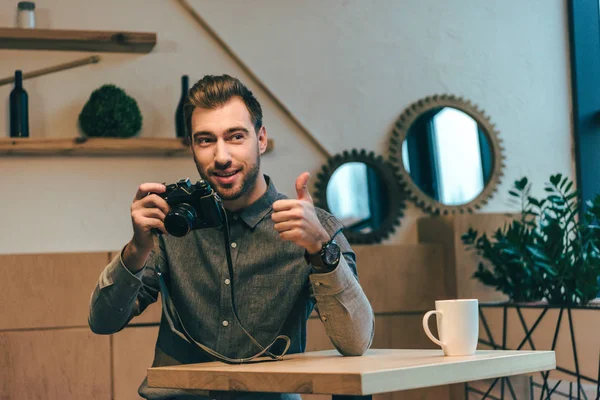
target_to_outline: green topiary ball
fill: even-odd
[[[83,108],[79,116],[79,123],[82,130],[88,137],[131,137],[135,135],[140,131],[142,124],[142,116],[136,101],[133,98],[126,94],[124,90],[112,84],[106,84],[93,91],[89,99]]]

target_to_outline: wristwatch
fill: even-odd
[[[339,263],[341,255],[341,251],[339,246],[335,240],[332,239],[325,243],[324,243],[321,249],[318,253],[310,254],[306,253],[305,255],[307,262],[318,269],[326,269],[330,271],[334,270]]]

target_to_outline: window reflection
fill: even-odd
[[[428,196],[446,205],[454,206],[469,203],[481,193],[490,177],[493,158],[489,141],[477,122],[471,116],[460,110],[449,107],[443,107],[430,110],[424,113],[415,120],[402,144],[402,158],[405,170],[409,173],[413,182]]]
[[[367,165],[359,162],[351,162],[344,164],[335,170],[330,179],[327,186],[326,197],[329,210],[346,227],[352,226],[361,221],[370,220],[371,216],[369,205],[368,180],[367,175],[368,172]]]
[[[478,126],[475,120],[463,112],[455,109],[446,107],[436,114],[433,120],[433,140],[435,148],[439,196],[442,203],[449,205],[457,205],[467,203],[475,198],[483,191],[484,185]]]

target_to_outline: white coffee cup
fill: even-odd
[[[423,328],[429,339],[440,346],[446,356],[460,356],[471,355],[475,353],[477,347],[479,334],[479,320],[478,299],[457,299],[455,300],[440,300],[435,302],[435,310],[429,311],[423,316]],[[429,317],[436,313],[437,324],[439,339],[434,336],[431,332],[428,325]]]

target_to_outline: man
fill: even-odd
[[[297,199],[289,199],[277,192],[271,179],[261,173],[260,158],[267,148],[267,132],[262,123],[261,106],[250,91],[237,79],[225,75],[204,77],[191,88],[185,108],[186,121],[194,159],[200,176],[209,183],[222,199],[229,221],[232,277],[228,266],[222,228],[195,229],[182,238],[167,235],[164,222],[170,206],[158,194],[167,190],[163,184],[147,183],[140,185],[131,207],[133,238],[105,268],[92,295],[89,322],[92,331],[99,334],[112,334],[120,330],[157,298],[159,287],[155,265],[162,271],[173,303],[186,329],[194,340],[229,358],[250,357],[262,350],[245,334],[244,329],[265,347],[279,334],[290,337],[289,353],[304,352],[306,343],[306,321],[315,307],[333,344],[342,355],[362,355],[369,347],[373,339],[374,321],[372,309],[358,282],[354,254],[341,232],[341,225],[333,216],[314,206],[307,188],[308,173],[301,174],[295,182]],[[163,313],[155,350],[154,366],[213,361],[210,356],[172,331]],[[139,389],[140,396],[151,399],[169,399],[188,398],[189,392],[150,388],[145,379]],[[291,399],[299,396],[291,394],[240,394],[233,397],[240,399]],[[279,343],[269,351],[280,355],[285,343]],[[158,238],[159,248],[154,248],[155,230],[163,232]],[[218,399],[219,393],[204,393]]]

